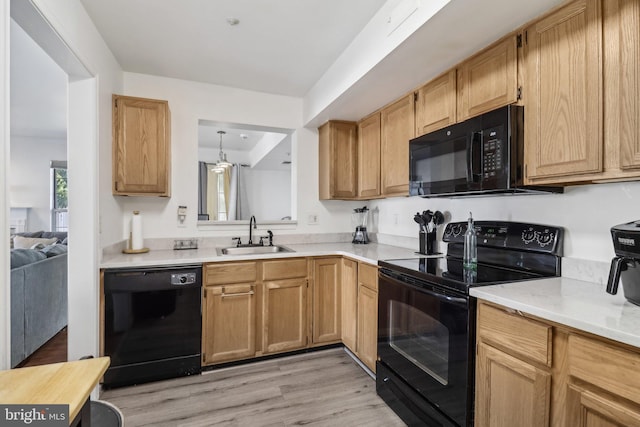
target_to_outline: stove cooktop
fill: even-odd
[[[554,276],[554,274],[544,274],[536,272],[522,271],[479,263],[476,275],[463,274],[462,260],[451,257],[441,257],[439,258],[426,258],[400,259],[380,261],[379,266],[384,269],[388,269],[401,274],[468,294],[468,290],[472,287],[492,285],[500,283],[522,281]]]
[[[559,276],[563,241],[563,229],[559,227],[506,221],[479,221],[474,224],[478,243],[478,266],[476,274],[471,275],[463,271],[462,264],[464,234],[467,226],[465,222],[449,223],[443,232],[443,241],[447,243],[447,255],[438,257],[425,257],[379,261],[379,266],[388,273],[401,275],[406,279],[417,284],[422,281],[461,293],[468,294],[469,288],[473,287]]]

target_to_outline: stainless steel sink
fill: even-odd
[[[294,252],[293,250],[288,248],[284,246],[275,245],[273,246],[244,246],[236,247],[216,248],[218,255],[245,255],[266,254],[275,253],[290,252]]]

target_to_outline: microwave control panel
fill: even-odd
[[[494,127],[496,128],[484,129],[483,134],[482,150],[483,156],[483,180],[491,179],[501,174],[503,167],[503,150],[502,127]]]

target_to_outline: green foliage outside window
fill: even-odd
[[[54,168],[55,201],[55,209],[64,209],[68,208],[68,198],[67,175],[67,169]]]

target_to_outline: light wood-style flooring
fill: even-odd
[[[182,378],[104,391],[100,398],[118,406],[123,413],[126,427],[145,426],[291,426],[301,425],[322,426],[380,426],[389,427],[405,425],[375,393],[375,381],[370,377],[340,348],[331,349],[206,372],[202,375]]]

